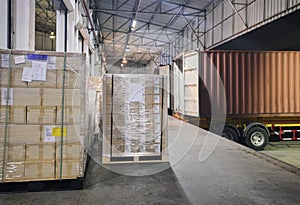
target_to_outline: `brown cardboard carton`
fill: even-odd
[[[78,124],[80,123],[81,115],[81,111],[80,107],[70,106],[66,106],[63,111],[64,111],[64,123],[67,124],[74,124],[74,123]],[[62,120],[62,110],[61,106],[58,106],[57,109],[57,118],[56,122],[57,124],[61,124]]]
[[[27,86],[27,82],[22,81],[22,75],[23,69],[11,69],[10,72],[10,79],[9,84],[10,82],[10,87],[21,87],[26,88]],[[1,73],[0,84],[1,87],[7,87],[8,85],[8,81],[9,69],[1,69],[0,72]]]
[[[3,124],[7,122],[7,123],[12,124],[26,124],[26,107],[24,106],[1,106],[1,112],[0,123]],[[7,113],[5,112],[8,111]]]
[[[37,161],[50,161],[55,159],[55,144],[53,143],[41,143],[39,144],[27,144],[26,147],[26,161],[32,161],[30,162]]]
[[[64,106],[74,106],[79,107],[81,103],[81,93],[80,89],[65,89],[64,91],[61,89],[54,89],[48,88],[50,89],[43,89],[42,92],[42,105],[45,106],[62,106],[62,97],[64,93]]]
[[[27,162],[25,164],[25,180],[30,180],[28,181],[37,180],[50,180],[54,179],[55,164],[54,162],[56,161],[53,160],[51,161],[45,161]]]
[[[10,144],[23,143],[40,143],[41,141],[41,126],[39,125],[7,125],[7,134],[6,138],[8,143]],[[4,141],[5,135],[5,125],[2,125],[0,128],[0,141]]]
[[[67,70],[66,72],[65,70],[65,88],[73,88],[77,87],[81,85],[81,81],[80,74],[78,72],[74,71]],[[63,86],[63,79],[64,71],[59,70],[58,72],[57,70],[57,88],[62,88]]]
[[[83,177],[84,169],[84,161],[82,160],[56,160],[56,171],[55,178],[58,179],[62,178],[67,179],[71,179],[81,177]],[[60,170],[62,170],[63,171],[61,173]],[[62,173],[61,175],[59,174]],[[61,168],[62,166],[62,169]]]
[[[55,124],[56,122],[56,107],[52,106],[28,106],[27,109],[27,124]]]
[[[4,173],[4,181],[6,182],[19,181],[23,181],[25,178],[25,169],[24,162],[7,162],[6,164],[5,162]],[[0,176],[2,180],[2,169],[3,163],[0,163]]]
[[[24,162],[25,160],[25,144],[10,144],[6,146],[6,150],[5,151],[6,155],[4,160],[7,162]],[[2,145],[0,145],[0,160],[1,164],[3,162],[4,146]]]
[[[76,143],[63,144],[62,150],[63,152],[62,154],[63,160],[82,160],[83,158],[84,149],[83,148],[80,142],[74,142]],[[58,141],[58,143],[56,143],[56,160],[60,160],[61,158],[61,145]]]
[[[16,106],[40,106],[41,104],[41,90],[38,88],[11,88],[13,91],[13,105]]]

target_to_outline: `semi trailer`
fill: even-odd
[[[173,65],[169,67],[169,76],[170,80],[169,93],[169,110],[171,110],[174,116],[201,127],[208,129],[213,117],[218,119],[219,115],[225,119],[225,123],[223,127],[222,136],[237,142],[243,143],[256,150],[263,150],[270,139],[275,140],[300,140],[300,52],[293,51],[213,51],[192,51],[184,52],[174,58]]]

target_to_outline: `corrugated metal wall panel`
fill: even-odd
[[[221,5],[219,6],[215,9],[213,13],[214,13],[214,24],[219,24],[221,22],[222,18],[222,6]]]
[[[225,19],[231,16],[234,12],[233,8],[232,7],[229,3],[230,2],[226,1],[223,3],[224,13],[224,17],[223,15],[224,19]]]
[[[246,30],[246,27],[242,20],[241,19],[238,14],[235,14],[234,17],[235,18],[234,22],[235,24],[234,28],[235,28],[234,32],[237,33],[238,33],[244,30],[245,28]],[[245,8],[243,11],[242,9],[239,13],[242,18],[245,19],[245,15],[246,11]]]
[[[248,24],[250,27],[255,25],[258,22],[262,22],[264,19],[264,5],[263,1],[254,1],[252,4],[247,7],[247,15],[248,21],[247,19]]]
[[[218,32],[214,32],[214,42],[218,42],[221,41],[222,36],[222,32]],[[216,30],[220,30],[221,31],[221,25],[218,25],[216,28]]]
[[[236,35],[240,35],[242,32],[246,32],[254,29],[262,25],[266,22],[270,22],[286,15],[300,8],[300,0],[254,0],[244,1],[244,0],[237,3],[249,3],[246,5],[240,5],[234,3],[234,7],[238,10],[239,16],[233,9],[229,1],[224,1],[213,10],[207,14],[207,25],[206,34],[210,39],[210,35],[215,34],[212,38],[214,40],[207,42],[206,47],[209,48],[228,40]],[[229,30],[233,28],[229,24],[230,21],[234,26],[234,32]],[[243,22],[246,22],[248,29]],[[221,38],[218,36],[221,32]],[[242,17],[243,21],[242,21],[239,15]],[[218,25],[223,24],[223,27]],[[224,31],[222,33],[222,27]],[[220,22],[220,17],[222,18]],[[232,20],[228,19],[232,18]]]
[[[278,52],[274,51],[270,52],[254,51],[205,51],[205,53],[217,69],[224,84],[227,100],[227,113],[230,115],[245,115],[250,116],[252,115],[261,116],[265,115],[270,116],[300,116],[300,73],[299,69],[300,63],[300,52]],[[219,81],[211,76],[212,67],[206,62],[210,60],[203,59],[202,67],[200,71],[205,76],[204,83],[213,95],[218,95],[220,91],[218,91]],[[203,85],[199,87],[200,93],[200,114],[206,113],[209,108],[209,99],[202,98],[201,96],[207,96],[207,93],[203,92],[204,88]],[[219,107],[222,103],[217,103]]]
[[[233,19],[232,17],[223,22],[223,39],[229,38],[229,37],[233,35]]]
[[[300,0],[289,0],[289,7],[295,6],[296,5],[300,3]]]

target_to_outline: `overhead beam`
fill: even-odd
[[[181,13],[181,14],[177,12],[172,12],[168,11],[164,12],[160,11],[156,11],[150,12],[152,11],[145,11],[141,10],[136,12],[143,14],[149,14],[162,15],[179,16],[205,16],[203,15],[199,15],[201,14],[196,12],[188,13]],[[94,11],[99,12],[109,12],[110,14],[114,13],[118,12],[116,13],[132,14],[137,13],[129,10],[122,10],[104,9],[94,9]],[[173,8],[172,10],[174,10]]]
[[[177,3],[173,1],[169,0],[165,0],[162,2],[164,2],[175,5],[180,6],[180,7],[183,6],[186,8],[197,10],[200,12],[204,12],[207,10],[197,8],[197,7],[190,6],[186,4],[182,3],[184,4]]]
[[[155,26],[169,29],[181,32],[183,30],[176,28],[172,27],[163,25],[156,23],[146,21],[138,19],[137,21],[143,23],[153,25]],[[127,19],[131,19],[131,17],[118,14],[107,12],[103,12],[101,13],[109,14],[113,16],[117,16],[118,17]],[[95,10],[96,12],[98,11],[96,10]]]

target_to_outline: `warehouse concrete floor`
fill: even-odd
[[[214,135],[207,136],[207,132],[196,127],[170,117],[169,125],[170,167],[162,172],[146,176],[130,176],[118,174],[108,170],[99,165],[97,157],[90,161],[86,177],[85,189],[77,191],[49,192],[23,193],[0,194],[0,204],[20,204],[24,205],[29,204],[111,204],[183,204],[299,204],[300,198],[300,178],[299,171],[290,169],[289,166],[278,166],[262,154],[251,150],[240,145]],[[133,166],[136,171],[146,166],[150,167],[152,171],[167,165],[159,166],[153,164],[141,165]],[[128,165],[117,165],[124,166],[124,170],[128,170]]]

